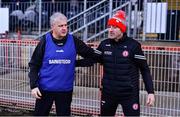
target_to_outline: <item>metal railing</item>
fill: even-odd
[[[142,46],[148,61],[153,79],[156,99],[155,105],[152,107],[147,107],[146,102],[147,93],[146,92],[141,78],[140,81],[140,90],[141,116],[180,116],[180,47],[174,47],[152,46]],[[29,110],[33,110],[34,108],[35,99],[31,96],[29,83],[28,72],[28,63],[36,45],[37,45],[38,41],[22,40],[13,40],[5,39],[0,41],[0,102],[0,106],[12,108],[16,109]],[[72,114],[85,115],[100,115],[100,109],[101,93],[100,88],[101,84],[102,72],[103,68],[98,64],[96,64],[92,67],[80,68],[76,68],[76,76],[74,84],[74,89],[72,105]],[[119,115],[123,112],[120,106],[117,111],[117,115]],[[91,47],[97,47],[97,44],[90,43]],[[51,112],[55,112],[55,107],[53,107]]]
[[[127,21],[128,28],[127,32],[129,36],[133,37],[135,39],[145,41],[145,40],[156,41],[173,41],[180,42],[179,38],[180,16],[179,0],[141,0],[137,2],[132,2],[136,0],[104,0],[99,3],[96,1],[91,1],[87,0],[86,3],[82,1],[74,2],[74,3],[62,1],[54,2],[43,2],[40,4],[37,2],[2,2],[1,7],[9,7],[9,23],[10,27],[9,32],[15,32],[19,29],[23,34],[30,35],[36,35],[37,37],[49,30],[49,17],[55,12],[59,11],[65,14],[70,20],[70,31],[74,31],[78,32],[77,36],[84,40],[94,40],[98,41],[103,39],[107,37],[107,33],[104,33],[106,28],[107,20],[113,13],[114,9],[118,8],[125,10],[128,16]],[[129,5],[123,8],[122,6],[129,1]],[[98,38],[92,39],[92,35],[97,35]]]
[[[112,0],[103,0],[98,3],[86,9],[80,13],[74,16],[68,20],[69,30],[72,33],[84,41],[99,41],[100,39],[102,40],[106,38],[106,34],[107,32],[106,27],[108,18],[116,11],[119,9],[123,9],[127,11],[131,4],[130,3],[132,2],[124,1],[122,0],[117,3],[119,4],[113,4],[116,2]],[[50,30],[40,35],[41,36],[45,34],[50,31]]]

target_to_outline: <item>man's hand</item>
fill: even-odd
[[[41,93],[39,89],[40,88],[35,87],[37,88],[32,89],[31,92],[32,96],[36,98],[37,99],[41,99],[42,94]]]
[[[146,102],[148,106],[153,106],[155,101],[155,97],[154,94],[148,94],[147,101],[148,102]]]

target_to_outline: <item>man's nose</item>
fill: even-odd
[[[113,31],[113,27],[111,27],[113,26],[109,27],[109,31]]]

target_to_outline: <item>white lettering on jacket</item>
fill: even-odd
[[[70,64],[71,62],[71,60],[65,59],[56,59],[54,60],[49,60],[49,64]]]
[[[104,54],[107,55],[112,55],[112,52],[110,51],[104,51]]]

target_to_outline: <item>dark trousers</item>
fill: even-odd
[[[102,94],[101,101],[101,116],[115,116],[118,105],[119,104],[121,104],[123,111],[124,115],[127,116],[140,116],[140,112],[139,97],[137,96],[134,97],[121,99],[121,97],[118,98],[118,97],[111,96],[106,94]]]
[[[71,113],[70,108],[71,110],[72,95],[72,91],[68,92],[49,92],[41,91],[42,95],[41,99],[36,99],[35,110],[35,111],[34,115],[37,116],[48,116],[51,109],[54,101],[55,101],[56,111],[57,115],[60,116],[70,116]]]

